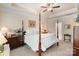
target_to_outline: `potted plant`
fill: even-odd
[[[20,28],[18,28],[14,31],[18,34],[16,35],[21,35],[22,33],[22,29]]]

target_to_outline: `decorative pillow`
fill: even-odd
[[[42,33],[48,33],[47,30],[43,30]]]

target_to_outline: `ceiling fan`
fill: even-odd
[[[53,11],[53,9],[56,8],[60,8],[60,6],[54,6],[54,3],[47,3],[46,6],[41,6],[41,8],[45,8],[45,10],[43,10],[43,12],[48,11],[54,12]]]

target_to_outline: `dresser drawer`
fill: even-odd
[[[14,49],[23,45],[24,43],[23,38],[22,40],[22,36],[14,36],[16,37],[7,38],[8,42],[10,45],[10,49]]]
[[[79,56],[79,48],[74,48],[73,51],[73,55],[75,56]]]

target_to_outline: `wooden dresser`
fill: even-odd
[[[75,56],[79,56],[79,26],[74,26],[73,31],[73,39],[74,37],[73,44],[73,55]]]
[[[23,45],[24,45],[24,39],[23,41],[22,35],[17,35],[19,36],[15,36],[8,38],[7,37],[8,42],[10,45],[10,49],[14,49]]]

